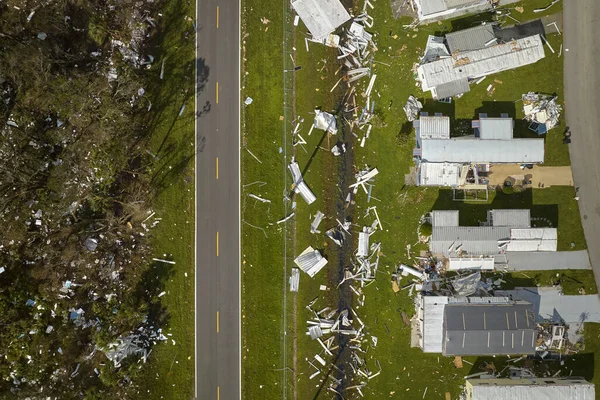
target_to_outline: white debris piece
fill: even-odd
[[[331,114],[317,109],[315,111],[315,116],[313,126],[318,129],[324,130],[332,134],[337,134],[337,125],[335,117]]]
[[[310,232],[314,234],[316,233],[320,233],[320,231],[318,229],[319,226],[324,216],[324,215],[321,211],[317,211],[317,213],[311,225],[311,230]]]
[[[311,277],[313,277],[326,265],[328,261],[322,256],[318,250],[314,250],[311,246],[308,246],[294,261],[297,266]]]
[[[291,292],[298,292],[299,286],[299,281],[300,277],[299,270],[298,268],[292,268],[292,273],[289,279],[290,289]]]
[[[44,40],[47,38],[47,34],[43,32],[39,32],[37,35],[37,37],[38,39],[43,41]]]
[[[294,192],[300,194],[308,204],[313,203],[316,199],[316,197],[303,180],[303,178],[298,164],[293,157],[292,161],[288,167],[292,175],[293,179],[293,188]]]

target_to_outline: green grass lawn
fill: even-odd
[[[281,46],[283,30],[282,6],[280,1],[268,0],[261,3],[242,1],[243,38],[242,97],[250,96],[254,100],[252,104],[242,109],[242,220],[242,373],[242,399],[279,399],[283,397],[284,375],[287,381],[288,370],[284,369],[284,356],[291,346],[284,343],[284,309],[283,296],[287,286],[284,280],[285,242],[283,226],[274,223],[284,217],[289,210],[283,204],[284,180],[288,173],[280,150],[290,146],[284,143],[283,124],[279,117],[283,115],[283,59]],[[271,204],[264,204],[249,198],[247,194],[254,194],[270,200]],[[271,21],[266,25],[260,21],[263,17]],[[288,256],[288,275],[291,261]],[[248,151],[252,152],[260,162],[255,159]]]
[[[152,169],[154,188],[157,194],[154,203],[154,210],[161,221],[152,231],[152,244],[155,257],[173,259],[176,265],[156,263],[153,267],[157,276],[162,277],[166,294],[160,298],[168,316],[162,332],[169,335],[169,340],[154,347],[140,380],[140,399],[189,399],[193,397],[194,369],[194,161],[194,30],[191,21],[184,20],[184,16],[194,16],[194,3],[183,0],[170,0],[165,2],[162,11],[163,16],[159,23],[160,32],[152,51],[156,61],[152,67],[151,72],[155,78],[146,89],[152,103],[152,119],[149,125],[152,135],[148,150],[159,157]],[[159,79],[162,59],[166,60],[164,79]],[[187,107],[181,116],[178,115],[183,104]]]

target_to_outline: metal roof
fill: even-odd
[[[493,270],[495,265],[495,258],[449,258],[448,270],[476,269],[483,270]]]
[[[517,228],[515,229],[511,229],[511,236],[510,241],[506,247],[506,251],[552,251],[556,251],[557,247],[557,228]]]
[[[315,39],[319,40],[331,33],[338,27],[350,19],[350,16],[342,4],[339,0],[296,0],[292,2],[292,6],[304,23]]]
[[[493,226],[501,226],[520,227],[524,227],[529,228],[531,225],[530,209],[497,209],[489,211],[490,218]]]
[[[518,287],[513,290],[508,290],[496,291],[495,294],[499,296],[509,296],[514,300],[519,300],[526,301],[532,304],[536,313],[536,318],[539,323],[548,320],[559,323],[563,321],[569,324],[581,323],[582,319],[588,322],[600,322],[600,298],[597,294],[591,295],[563,295],[561,287]]]
[[[494,26],[490,23],[458,31],[449,33],[445,35],[448,47],[451,53],[477,50],[480,49],[485,48],[487,43],[496,38],[494,32]]]
[[[443,163],[419,163],[418,180],[417,184],[420,186],[456,186],[459,184],[459,180],[461,165],[459,164]]]
[[[425,16],[441,12],[448,10],[446,4],[444,0],[421,0],[416,4],[420,4],[421,15]]]
[[[421,159],[425,161],[434,162],[482,163],[542,163],[544,160],[544,140],[535,138],[502,140],[495,139],[485,140],[477,138],[452,138],[450,139],[427,139],[421,141]]]
[[[445,227],[459,227],[459,210],[435,210],[431,212],[432,222],[432,226],[440,227],[444,226]]]
[[[512,118],[480,118],[479,127],[479,137],[482,139],[497,139],[508,140],[513,138],[513,128],[514,124]]]
[[[328,261],[322,256],[318,250],[314,250],[310,245],[294,260],[295,264],[303,271],[311,277],[313,277],[326,265]]]
[[[477,4],[482,3],[482,0],[445,0],[445,1],[447,8],[454,8]]]
[[[422,89],[425,91],[442,84],[466,78],[472,79],[534,63],[544,57],[544,50],[542,41],[539,35],[529,37],[488,47],[478,50],[466,52],[418,66],[418,76],[422,83]]]
[[[585,249],[580,251],[539,252],[506,252],[505,255],[509,270],[540,270],[563,269],[591,269],[588,252]]]
[[[470,88],[467,77],[454,81],[438,85],[432,90],[432,94],[434,98],[438,99],[442,99],[454,96],[471,91]]]
[[[429,139],[433,138],[442,139],[446,139],[450,138],[450,120],[448,116],[421,116],[419,120],[419,136],[423,139]]]
[[[434,226],[430,245],[432,253],[437,254],[452,255],[456,255],[461,252],[472,255],[490,255],[499,253],[498,240],[508,240],[510,236],[510,228],[506,227],[442,227]]]
[[[425,353],[442,353],[443,325],[444,307],[448,302],[448,297],[444,296],[421,296],[422,320],[422,348]]]
[[[526,303],[518,303],[516,304],[489,304],[485,305],[473,304],[464,305],[456,304],[448,304],[444,309],[444,328],[443,355],[480,355],[503,354],[533,354],[535,350],[536,328],[535,315],[532,304]]]
[[[470,400],[552,400],[556,399],[567,400],[595,400],[595,388],[593,384],[581,379],[574,379],[552,378],[546,378],[506,379],[468,379],[466,382],[467,391],[471,393]]]

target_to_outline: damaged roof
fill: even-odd
[[[467,78],[462,78],[455,81],[450,82],[441,84],[437,86],[433,89],[433,97],[437,99],[442,99],[450,97],[469,92],[470,88]]]
[[[304,23],[314,38],[318,40],[322,39],[332,32],[341,25],[350,19],[350,16],[339,0],[296,0],[292,2],[292,6]]]
[[[449,33],[445,35],[446,41],[451,54],[459,52],[478,50],[486,47],[486,43],[496,44],[494,40],[496,37],[494,31],[494,24],[490,23],[485,24],[458,31]]]
[[[421,82],[424,91],[445,83],[467,78],[472,79],[534,63],[545,57],[543,45],[540,35],[515,40],[508,43],[494,45],[478,50],[465,52],[418,66],[418,77]]]

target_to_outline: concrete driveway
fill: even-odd
[[[531,175],[532,187],[536,188],[554,186],[573,186],[573,179],[571,167],[567,166],[554,167],[542,166],[534,166],[533,169],[526,169],[522,170],[519,165],[508,164],[504,165],[499,164],[491,166],[491,172],[489,176],[490,185],[502,185],[509,176],[518,176]]]
[[[600,286],[600,212],[600,130],[600,114],[597,109],[600,102],[598,65],[600,65],[600,48],[597,44],[597,28],[600,21],[600,3],[596,0],[565,0],[563,13],[564,21],[564,76],[567,126],[569,124],[572,134],[572,142],[569,146],[575,185],[579,188],[578,194],[581,219],[589,249],[590,259],[595,276],[596,283]]]

